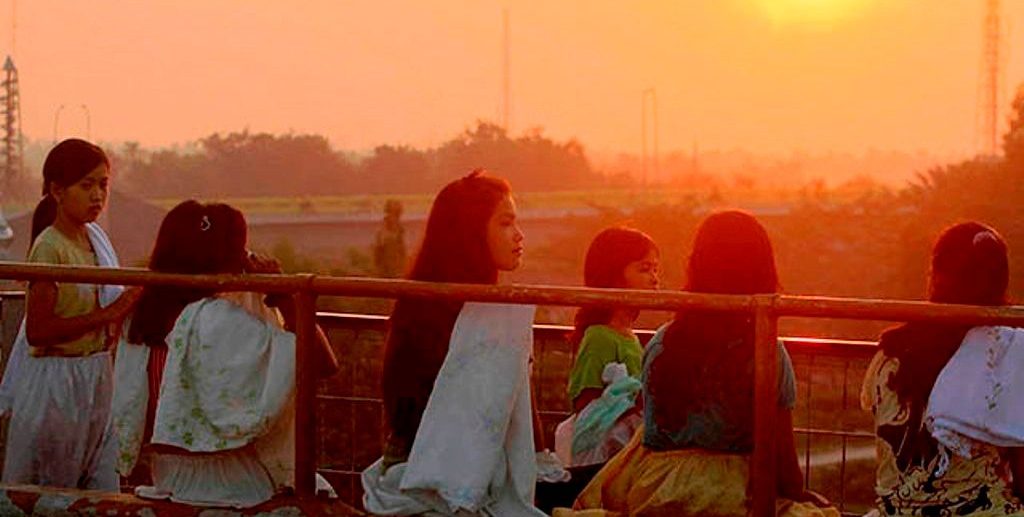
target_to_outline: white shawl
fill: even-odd
[[[941,372],[932,390],[925,416],[925,424],[938,442],[955,453],[968,458],[973,456],[978,442],[999,447],[1024,447],[1024,329],[988,326],[974,328],[968,331],[960,347]]]
[[[524,516],[545,515],[532,505],[536,474],[529,377],[534,306],[466,302],[454,326],[447,355],[436,380],[414,441],[408,462],[393,466],[383,475],[380,460],[363,472],[364,506],[372,513],[386,515],[409,515],[428,512],[453,515],[460,511],[481,515]]]
[[[118,439],[117,471],[123,476],[128,476],[134,468],[141,450],[146,421],[146,413],[149,397],[160,395],[149,393],[148,376],[149,346],[129,343],[126,338],[130,320],[125,322],[117,348],[114,370],[114,389],[112,403],[112,415],[114,432]],[[291,486],[292,481],[294,448],[294,404],[288,404],[281,418],[276,420],[274,431],[256,442],[258,450],[264,449],[261,459],[271,467],[274,479],[284,486]],[[231,302],[270,327],[283,332],[283,324],[279,313],[263,304],[261,293],[233,292],[219,294],[216,298]],[[224,342],[239,340],[241,336],[232,335],[223,337]],[[249,319],[239,314],[233,314],[234,318]],[[232,344],[238,351],[245,346]],[[245,322],[243,326],[252,326],[252,322]],[[169,352],[168,363],[172,359]],[[276,358],[279,352],[272,354]]]
[[[29,357],[27,337],[25,331],[24,317],[12,348],[11,355],[6,366],[0,388],[0,415],[11,410],[15,393],[16,380],[22,370],[24,361]],[[93,223],[87,223],[86,227],[91,244],[96,254],[97,262],[100,267],[106,267],[115,268],[120,267],[116,253],[108,237],[100,225]],[[117,285],[101,285],[98,294],[100,306],[105,307],[113,303],[123,291],[123,286]]]

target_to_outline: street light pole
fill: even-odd
[[[84,104],[79,105],[84,112],[86,119],[86,139],[91,141],[91,115],[89,109],[87,105],[83,103]]]
[[[647,135],[648,123],[647,119],[648,107],[648,99],[650,99],[650,108],[652,120],[653,138],[653,177],[659,178],[659,146],[658,121],[657,98],[655,89],[651,87],[643,90],[641,102],[642,113],[641,122],[642,126],[641,130],[642,148],[642,184],[646,188],[648,181],[648,166]]]
[[[60,104],[58,108],[55,110],[53,128],[53,143],[56,144],[58,136],[58,129],[60,114],[64,108],[64,104]]]

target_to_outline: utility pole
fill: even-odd
[[[509,16],[509,11],[506,7],[502,12],[503,26],[503,36],[502,53],[503,73],[502,88],[503,96],[502,119],[502,127],[507,134],[509,130],[510,104],[510,39]]]
[[[648,184],[648,166],[649,162],[647,141],[648,119],[648,109],[650,109],[652,121],[650,125],[653,131],[653,156],[651,160],[653,164],[653,176],[659,179],[659,148],[658,119],[657,98],[655,89],[652,87],[643,90],[641,102],[641,129],[642,151],[642,185],[646,188]]]
[[[8,195],[22,172],[23,162],[23,141],[21,127],[20,94],[18,72],[12,58],[8,56],[5,61],[3,68],[3,80],[0,84],[0,116],[3,122],[3,161],[2,165],[3,183],[3,194]]]
[[[987,0],[983,29],[984,38],[981,65],[981,76],[979,84],[979,126],[980,138],[984,153],[990,156],[995,156],[998,151],[998,137],[1001,71],[1001,47],[1002,43],[1001,26],[1000,0]]]

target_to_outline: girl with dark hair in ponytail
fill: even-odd
[[[880,338],[879,348],[865,375],[861,396],[862,407],[874,413],[878,447],[877,513],[881,515],[1024,515],[1024,434],[1019,423],[1024,419],[1024,376],[1020,375],[1024,354],[1024,331],[1015,328],[913,321],[885,331]],[[1009,263],[1006,243],[995,229],[977,222],[964,222],[945,229],[933,246],[929,285],[929,302],[995,306],[1008,304]]]
[[[147,285],[118,342],[112,417],[118,444],[117,468],[125,477],[133,473],[145,483],[135,488],[138,496],[209,506],[252,507],[294,487],[295,347],[295,308],[289,296]],[[230,205],[187,200],[174,207],[162,221],[148,267],[153,271],[182,274],[281,274],[280,264],[247,251],[247,224],[242,213]],[[323,332],[318,327],[313,356],[317,377],[331,376],[337,371],[337,361]],[[317,487],[333,493],[327,481],[317,475]]]
[[[118,491],[119,483],[114,467],[116,445],[110,425],[112,378],[110,348],[114,341],[116,327],[137,301],[140,291],[135,288],[122,293],[120,287],[38,281],[32,281],[28,287],[25,324],[15,343],[2,388],[2,409],[11,411],[3,476],[4,483]],[[110,163],[102,149],[84,140],[71,139],[60,142],[49,153],[43,166],[43,197],[33,215],[29,262],[58,265],[118,267],[116,256],[107,236],[95,222],[106,205],[110,179]]]
[[[628,308],[595,306],[582,308],[576,313],[574,330],[570,338],[574,351],[574,362],[569,375],[568,394],[574,414],[556,430],[556,450],[561,460],[573,467],[573,483],[582,488],[593,474],[631,438],[641,419],[633,404],[638,392],[643,349],[632,329],[640,311]],[[584,283],[587,287],[633,289],[656,289],[659,284],[660,253],[654,241],[641,231],[625,227],[611,227],[603,230],[591,242],[584,261]]]

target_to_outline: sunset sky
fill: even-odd
[[[698,143],[702,149],[744,149],[756,152],[827,151],[860,152],[873,148],[964,155],[977,150],[976,124],[984,0],[525,0],[521,1],[461,0],[400,1],[168,0],[129,2],[114,0],[23,0],[18,2],[15,58],[21,74],[25,134],[34,139],[53,138],[55,112],[60,104],[59,136],[85,135],[84,103],[91,114],[91,138],[108,142],[135,140],[148,147],[186,142],[211,133],[237,130],[324,133],[336,148],[363,150],[382,143],[437,145],[479,118],[498,120],[501,110],[501,9],[508,7],[511,21],[511,130],[516,133],[537,125],[557,139],[575,137],[597,152],[639,151],[641,91],[654,86],[658,97],[662,152]],[[1003,1],[1006,42],[1005,92],[1010,96],[1024,77],[1024,0]],[[11,49],[11,0],[0,3],[0,51]]]

